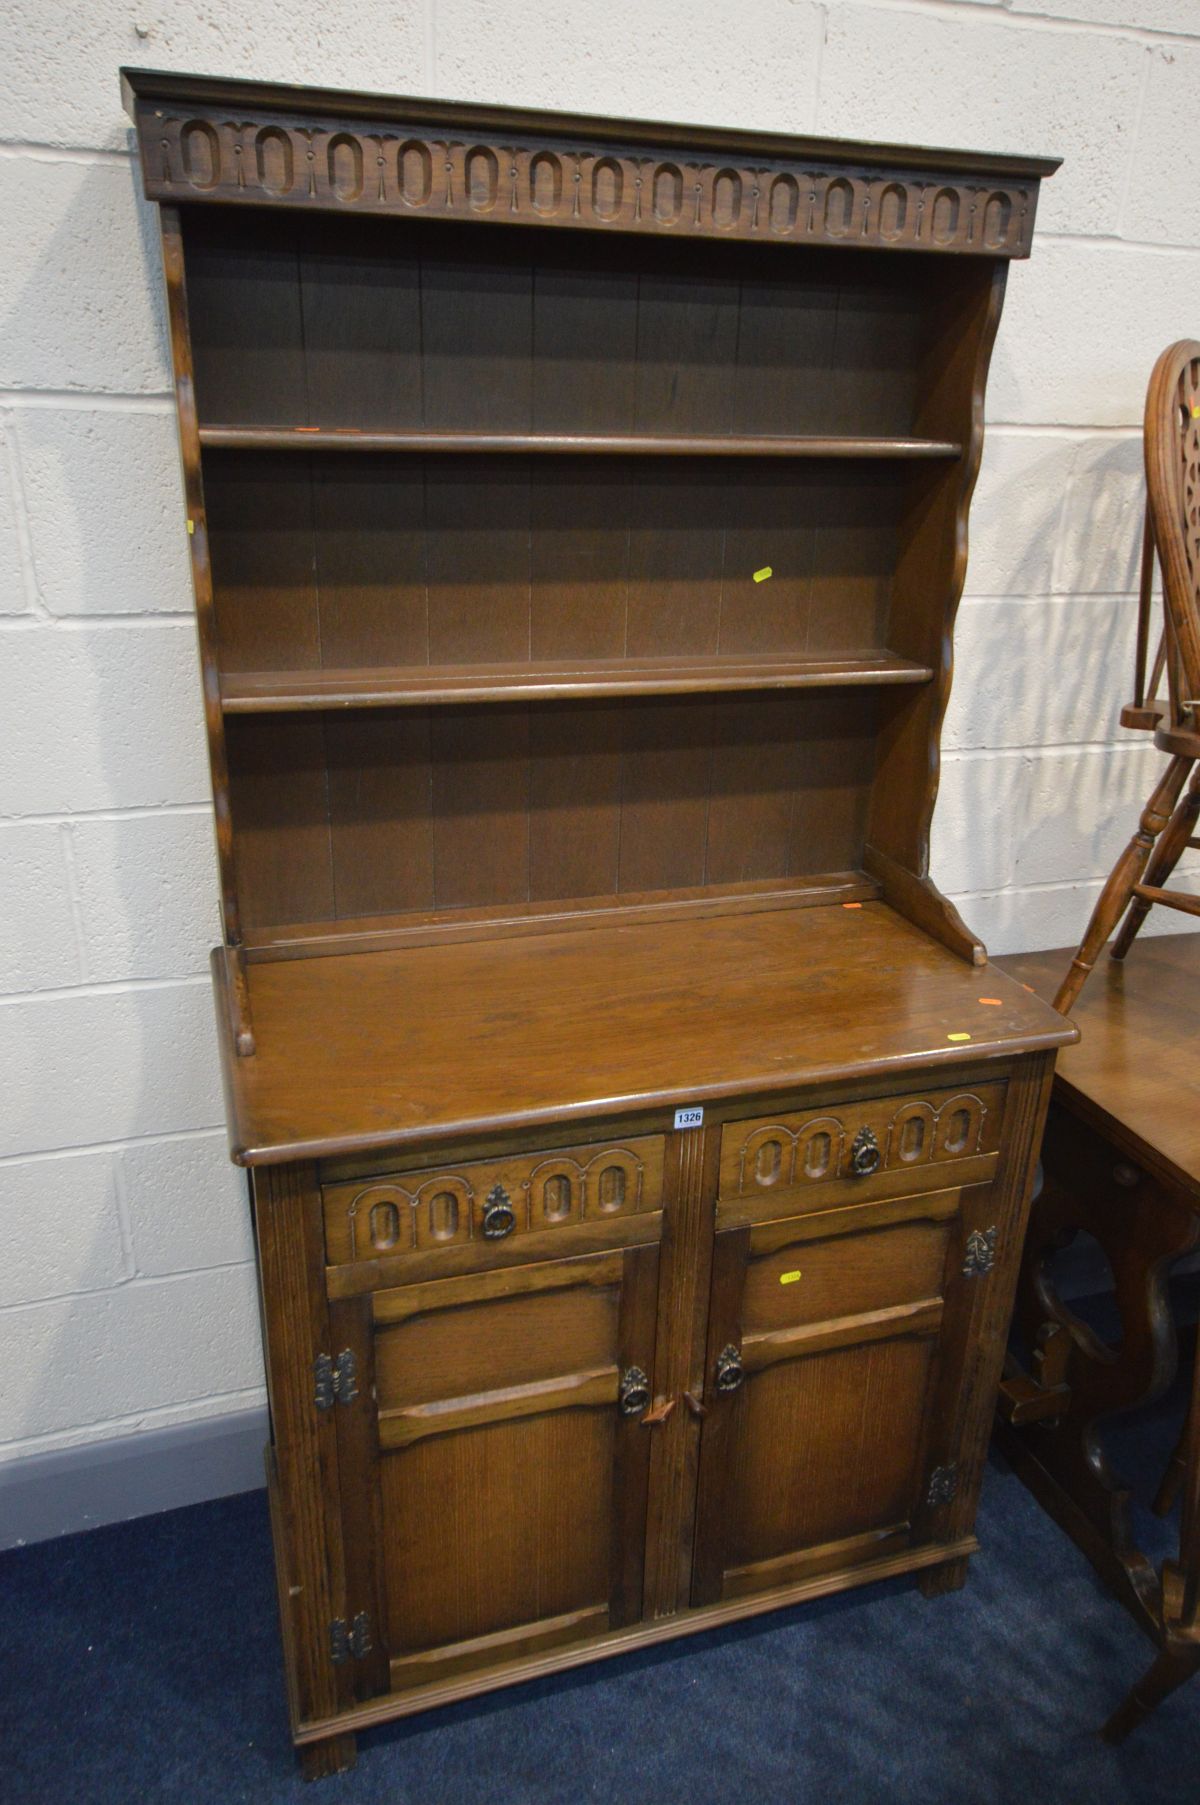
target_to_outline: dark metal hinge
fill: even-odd
[[[357,1364],[353,1350],[345,1349],[334,1359],[323,1353],[317,1356],[314,1363],[314,1402],[318,1410],[328,1410],[336,1403],[348,1404],[357,1397]]]
[[[330,1626],[330,1659],[336,1664],[352,1659],[359,1660],[372,1650],[369,1619],[366,1612],[359,1612],[348,1627],[344,1619],[335,1619]]]
[[[926,1493],[926,1504],[932,1508],[951,1502],[956,1494],[958,1483],[958,1468],[956,1463],[934,1468],[930,1476]]]
[[[990,1272],[994,1265],[996,1253],[997,1226],[993,1225],[985,1230],[974,1230],[967,1236],[963,1273],[968,1276],[978,1276]]]

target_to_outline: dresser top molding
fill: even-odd
[[[1057,170],[1060,160],[865,143],[517,109],[127,68],[121,71],[123,100],[136,125],[146,196],[162,203],[245,204],[679,236],[1023,258],[1029,255],[1040,180]]]

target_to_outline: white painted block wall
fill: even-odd
[[[226,1162],[205,952],[217,933],[216,886],[154,217],[140,197],[116,81],[119,63],[795,131],[1063,155],[1065,168],[1047,185],[1032,263],[1014,265],[995,363],[935,838],[935,873],[994,951],[1073,942],[1153,774],[1157,756],[1113,725],[1129,666],[1140,515],[1140,410],[1150,363],[1171,338],[1200,334],[1200,141],[1190,126],[1200,85],[1200,0],[559,0],[412,0],[182,4],[182,0],[9,0],[0,23],[0,1084],[0,1461],[239,1410],[263,1399],[243,1181]]]

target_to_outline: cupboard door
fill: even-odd
[[[374,1447],[342,1462],[343,1522],[350,1542],[363,1488],[374,1490],[374,1572],[361,1574],[362,1589],[373,1591],[380,1635],[375,1684],[404,1691],[585,1638],[640,1618],[651,1428],[643,1422],[653,1398],[658,1245],[646,1246],[416,1283],[357,1300],[374,1392]]]
[[[956,1189],[909,1201],[899,1222],[893,1202],[876,1226],[855,1226],[864,1213],[853,1209],[719,1230],[714,1254],[692,1603],[711,1604],[790,1584],[816,1572],[852,1565],[909,1545],[921,1508],[928,1428],[947,1315],[947,1281],[958,1248],[962,1192]]]

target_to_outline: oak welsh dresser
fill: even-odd
[[[293,1734],[312,1776],[350,1764],[356,1729],[475,1692],[910,1570],[932,1594],[962,1583],[1054,1052],[1075,1030],[1001,972],[928,878],[928,842],[989,359],[1010,260],[1028,256],[1044,160],[830,142],[133,71],[123,74],[148,197],[159,204],[216,818],[225,939],[213,961],[233,1154],[251,1173],[272,1423],[268,1465]]]

